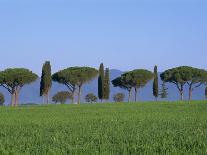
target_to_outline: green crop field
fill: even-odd
[[[134,103],[89,104],[77,105],[59,105],[37,106],[23,106],[14,108],[8,107],[4,107],[0,108],[0,154],[34,154],[38,155],[47,154],[107,154],[194,154],[207,154],[207,101],[197,101],[192,103],[176,102],[170,103],[166,102]]]

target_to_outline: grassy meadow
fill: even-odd
[[[132,103],[91,104],[73,105],[24,106],[14,108],[10,107],[0,107],[0,154],[34,154],[38,155],[47,154],[82,154],[86,155],[99,154],[183,154],[207,154],[207,101],[196,101],[192,102],[154,102]]]

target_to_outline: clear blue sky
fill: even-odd
[[[160,71],[172,67],[182,65],[189,65],[201,68],[207,69],[207,0],[0,0],[0,51],[1,55],[0,64],[0,70],[10,67],[26,67],[40,74],[42,63],[46,60],[50,60],[53,67],[53,72],[71,66],[86,66],[98,67],[101,62],[104,62],[105,66],[115,69],[126,70],[130,70],[136,68],[144,68],[152,70],[156,63],[159,67]]]

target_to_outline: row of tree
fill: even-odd
[[[150,71],[143,69],[138,69],[123,73],[121,76],[116,78],[112,80],[113,87],[118,87],[124,89],[128,91],[128,102],[133,101],[131,100],[133,89],[135,102],[137,101],[137,94],[140,88],[144,87],[148,82],[154,79],[153,86],[153,94],[156,100],[160,96],[163,98],[165,98],[167,94],[167,89],[164,83],[170,83],[174,84],[177,88],[180,94],[180,99],[183,100],[184,92],[184,86],[187,85],[189,89],[189,100],[191,100],[194,89],[195,89],[202,85],[206,84],[207,80],[207,71],[203,69],[200,69],[187,66],[183,66],[170,69],[163,72],[160,76],[163,82],[161,92],[159,89],[159,79],[157,66],[154,67],[154,74]],[[72,104],[76,102],[75,99],[77,99],[78,105],[81,101],[82,88],[84,84],[90,81],[98,76],[98,97],[102,103],[103,100],[108,100],[110,96],[110,73],[109,68],[104,69],[103,62],[100,66],[99,71],[94,68],[88,67],[72,67],[61,70],[57,72],[52,75],[51,70],[51,65],[49,61],[46,61],[43,65],[40,86],[40,94],[43,98],[43,103],[49,103],[49,93],[52,86],[52,81],[54,81],[64,85],[68,88],[68,91],[61,94],[57,94],[53,98],[55,102],[55,97],[62,95],[67,99],[68,98],[72,100]],[[11,106],[17,106],[19,101],[19,94],[23,86],[30,83],[35,81],[38,77],[36,74],[27,69],[21,68],[10,68],[0,72],[0,86],[5,87],[11,95]],[[207,98],[207,87],[205,93]],[[118,97],[122,96],[119,93]]]
[[[159,86],[158,75],[157,66],[155,66],[154,69],[154,73],[151,72],[147,70],[140,69],[131,71],[123,74],[119,77],[113,80],[112,82],[114,86],[115,87],[119,87],[127,90],[129,94],[128,100],[130,103],[131,99],[131,93],[133,88],[135,91],[135,102],[137,95],[138,89],[143,87],[153,78],[154,78],[153,87],[153,94],[156,100],[160,95],[162,99],[163,98],[166,98],[167,94],[167,89],[165,85],[165,83],[171,83],[175,85],[178,90],[180,94],[180,100],[184,100],[184,86],[187,85],[189,90],[188,97],[190,101],[192,98],[193,90],[201,86],[202,85],[206,84],[207,80],[207,71],[202,69],[195,68],[187,66],[183,66],[170,69],[165,71],[160,75],[161,79],[163,82],[161,91],[159,90]],[[207,96],[207,88],[206,86],[205,93],[206,98]]]

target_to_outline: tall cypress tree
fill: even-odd
[[[104,66],[102,62],[100,65],[99,71],[98,84],[98,96],[102,103],[104,91]]]
[[[205,92],[205,96],[207,99],[207,87],[206,85]]]
[[[153,89],[153,94],[157,101],[158,95],[159,97],[159,92],[158,79],[158,75],[157,66],[155,66],[154,69],[154,76]]]
[[[110,72],[108,67],[105,72],[104,83],[104,92],[103,99],[108,100],[110,96]]]
[[[47,61],[43,64],[42,71],[40,86],[40,96],[44,97],[43,98],[43,104],[45,101],[45,97],[46,99],[46,103],[49,103],[49,92],[52,86],[52,81],[51,70],[51,66],[49,61]]]

